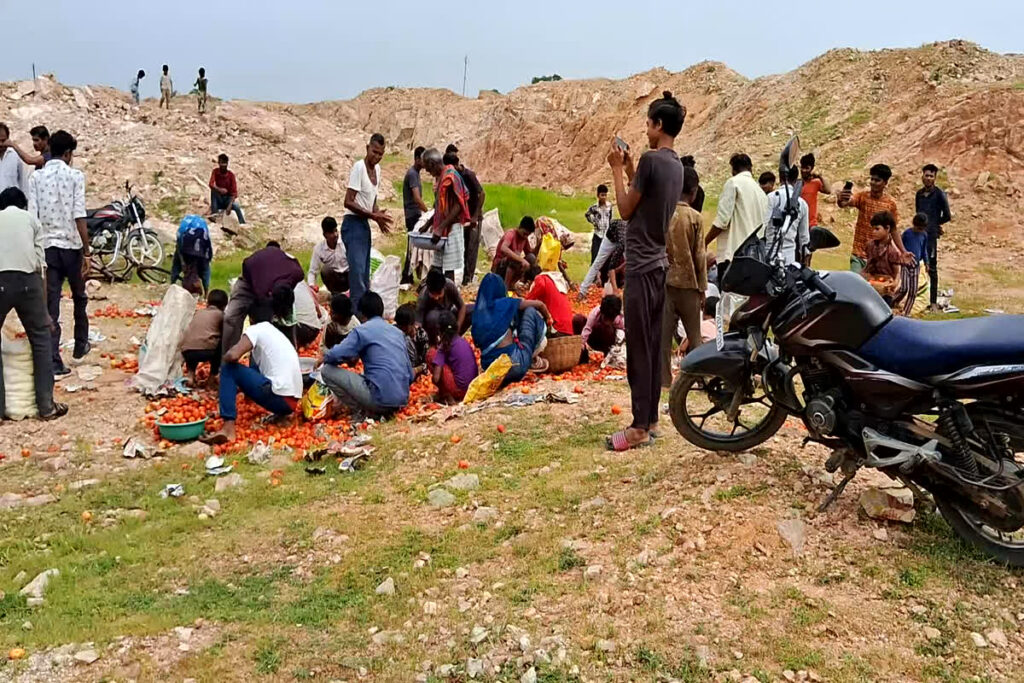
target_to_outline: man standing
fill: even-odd
[[[85,275],[91,253],[85,217],[85,175],[71,166],[77,142],[68,132],[59,129],[50,139],[51,160],[43,168],[30,175],[28,200],[29,212],[39,220],[43,228],[46,267],[46,296],[53,332],[51,339],[54,374],[60,376],[71,374],[60,357],[61,326],[59,321],[61,293],[65,280],[69,283],[74,306],[74,337],[73,358],[80,359],[92,350],[88,340],[89,322],[87,311],[88,299],[85,286]]]
[[[627,377],[630,386],[633,418],[629,428],[616,432],[607,439],[607,448],[622,451],[651,443],[651,431],[657,424],[661,385],[661,327],[664,313],[667,261],[665,238],[666,231],[682,192],[683,168],[672,146],[685,121],[686,109],[666,90],[663,97],[650,103],[647,115],[647,136],[650,149],[641,156],[635,170],[628,149],[622,149],[614,139],[607,158],[612,170],[618,209],[621,217],[628,222],[625,239],[626,255],[626,281],[624,307],[626,313]],[[628,191],[624,185],[623,171],[631,183]]]
[[[304,276],[301,266],[295,258],[283,250],[278,242],[270,240],[264,248],[256,251],[242,262],[241,276],[232,287],[229,302],[224,314],[222,348],[229,349],[239,342],[245,317],[249,315],[252,322],[271,321],[272,295],[277,285],[286,285],[289,291],[294,291],[295,286],[302,281]]]
[[[45,126],[40,125],[32,128],[30,131],[33,149],[31,153],[24,150],[8,139],[6,145],[0,145],[0,148],[8,147],[14,150],[24,163],[29,165],[37,169],[41,169],[51,158],[49,147],[49,132]]]
[[[810,227],[815,227],[819,225],[818,202],[818,194],[828,195],[832,193],[831,184],[819,174],[814,171],[816,163],[815,155],[809,153],[800,158],[800,171],[802,180],[801,197],[806,203],[808,208],[808,222]]]
[[[414,151],[414,163],[407,171],[403,180],[403,199],[405,222],[407,233],[411,233],[422,214],[426,212],[428,208],[422,197],[421,171],[424,169],[422,157],[425,150],[424,146],[417,146]],[[407,241],[407,249],[401,279],[402,284],[413,284],[413,277],[411,271],[411,248]]]
[[[234,211],[240,225],[245,225],[245,219],[237,198],[238,194],[236,177],[232,171],[228,170],[229,159],[226,154],[222,153],[218,157],[218,166],[212,171],[209,183],[211,191],[211,216],[224,213],[230,210]]]
[[[738,153],[729,158],[732,175],[725,183],[719,198],[717,214],[705,240],[706,245],[717,239],[717,259],[719,274],[725,273],[724,264],[732,259],[735,252],[751,234],[763,225],[768,206],[767,196],[752,175],[752,162],[748,154]],[[731,294],[722,296],[723,317],[727,322],[736,308],[742,303],[742,298]]]
[[[597,203],[591,206],[585,214],[585,218],[594,228],[591,243],[591,265],[595,261],[606,233],[611,221],[612,207],[608,200],[608,187],[601,183],[597,188]]]
[[[67,405],[53,402],[54,378],[51,351],[51,338],[45,291],[41,277],[45,264],[44,241],[40,222],[27,211],[27,200],[23,192],[16,187],[10,187],[0,192],[0,233],[4,240],[4,249],[0,251],[0,327],[10,311],[14,309],[25,331],[32,349],[33,377],[37,410],[41,420],[50,420],[65,415],[68,411]],[[3,383],[2,358],[0,358],[0,419],[5,415],[5,391]]]
[[[10,132],[8,126],[4,123],[0,123],[0,191],[12,187],[18,188],[24,194],[27,190],[27,176],[18,151],[10,141]]]
[[[937,272],[937,241],[943,234],[943,225],[952,220],[947,197],[944,191],[935,184],[938,171],[938,166],[929,163],[922,168],[922,181],[923,187],[917,191],[915,199],[915,209],[917,213],[924,213],[928,218],[927,229],[927,250],[928,270],[930,282],[930,309],[937,310],[938,281]]]
[[[385,139],[380,133],[374,133],[367,144],[365,157],[352,165],[344,202],[345,212],[342,223],[341,234],[349,262],[350,282],[350,296],[353,305],[359,311],[359,300],[369,289],[371,237],[369,221],[374,219],[383,233],[388,233],[392,220],[386,212],[379,210],[377,202],[381,171],[379,164],[385,154]]]
[[[137,75],[131,84],[130,89],[131,94],[136,105],[140,105],[140,85],[141,81],[145,76],[145,71],[140,69],[137,73]]]
[[[332,295],[349,291],[349,268],[345,248],[340,238],[336,219],[331,216],[326,216],[321,223],[322,228],[323,240],[314,247],[307,276],[307,284],[311,287],[315,287],[318,273],[321,277],[324,285]]]
[[[872,232],[871,219],[876,213],[887,211],[891,213],[897,225],[899,224],[897,204],[885,190],[892,175],[890,167],[884,164],[876,164],[870,168],[870,189],[866,192],[862,191],[855,193],[845,188],[839,194],[837,204],[841,208],[850,206],[859,210],[854,232],[854,237],[850,262],[850,270],[859,274],[866,264],[866,247],[871,238]],[[905,258],[913,259],[913,255],[908,254],[903,245],[901,234],[897,231],[893,233],[894,243]]]
[[[468,195],[467,203],[469,208],[470,218],[467,223],[462,226],[464,241],[464,253],[462,286],[467,286],[473,282],[479,254],[482,215],[486,193],[475,172],[460,162],[458,155],[458,148],[453,144],[448,144],[445,154],[452,154],[452,164],[464,181]]]
[[[456,271],[465,268],[465,232],[463,228],[471,219],[469,204],[469,193],[465,183],[457,169],[459,161],[455,152],[446,153],[439,164],[437,160],[436,150],[429,150],[424,154],[425,168],[434,177],[435,199],[435,209],[432,240],[436,243],[443,238],[447,238],[443,250],[434,251],[432,268],[440,269],[448,279],[456,281]]]
[[[784,265],[801,263],[809,244],[809,210],[806,202],[802,197],[796,195],[795,184],[799,170],[794,166],[788,169],[788,175],[781,178],[782,185],[768,195],[768,205],[764,216],[765,240],[769,249],[775,246],[775,241],[779,240],[779,249],[774,255],[775,261]]]
[[[162,75],[160,81],[161,100],[157,108],[164,106],[166,103],[166,108],[169,109],[173,88],[173,83],[169,74],[169,67],[165,64],[162,68]]]

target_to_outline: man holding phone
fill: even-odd
[[[850,207],[858,209],[858,215],[854,230],[854,237],[849,270],[859,274],[866,264],[866,247],[871,238],[872,231],[871,220],[876,213],[887,211],[891,213],[898,225],[898,211],[896,201],[885,191],[892,174],[890,167],[885,164],[876,164],[870,168],[870,190],[853,193],[853,183],[848,181],[839,195],[837,203],[839,207]],[[893,240],[903,257],[911,262],[914,257],[904,247],[900,233],[896,231],[893,235]]]

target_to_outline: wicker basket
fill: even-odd
[[[549,338],[545,349],[540,355],[548,361],[549,365],[548,372],[555,374],[562,373],[576,366],[580,358],[582,346],[582,338],[578,335]]]

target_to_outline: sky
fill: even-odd
[[[0,46],[0,81],[30,79],[33,62],[38,73],[55,73],[60,81],[74,85],[101,84],[126,89],[138,68],[144,69],[143,96],[157,96],[160,65],[168,63],[178,92],[188,92],[200,66],[206,67],[211,95],[228,98],[301,102],[351,98],[367,88],[391,86],[443,87],[462,93],[464,58],[468,56],[466,94],[473,96],[481,89],[513,90],[538,75],[557,73],[566,78],[621,77],[660,66],[676,72],[703,60],[721,61],[749,78],[788,71],[832,48],[911,47],[938,40],[964,38],[996,52],[1024,52],[1024,0],[859,0],[855,2],[777,3],[740,0],[611,1],[459,0],[443,4],[397,0],[362,2],[318,0],[234,0],[157,2],[152,0],[0,0],[0,14],[6,27]]]

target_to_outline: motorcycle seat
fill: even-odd
[[[971,366],[1024,363],[1024,315],[999,315],[946,321],[924,321],[895,316],[869,339],[858,352],[862,357],[878,367],[911,379],[922,380],[948,374]]]

